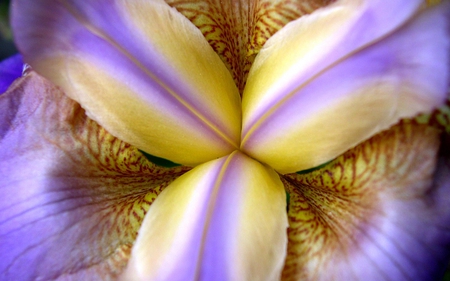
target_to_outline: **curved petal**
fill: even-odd
[[[290,23],[268,40],[258,55],[252,67],[243,97],[243,136],[247,135],[266,112],[285,97],[289,93],[306,83],[332,65],[362,48],[367,46],[393,31],[412,16],[423,2],[423,0],[394,0],[390,1],[376,0],[341,0]]]
[[[234,152],[229,156],[200,165],[173,182],[168,188],[164,190],[149,210],[135,244],[125,280],[273,280],[279,278],[284,260],[286,248],[286,229],[287,225],[285,192],[278,176],[274,171],[238,152]]]
[[[151,164],[133,147],[115,138],[87,117],[79,105],[65,96],[49,82],[32,72],[19,80],[0,98],[0,280],[108,280],[117,278],[127,264],[133,243],[144,216],[150,204],[164,187],[187,170],[186,168],[163,169]]]
[[[15,79],[19,78],[22,74],[23,66],[22,56],[18,54],[11,57],[1,62],[0,63],[0,94],[4,93],[12,83]]]
[[[396,126],[374,137],[336,159],[324,168],[306,175],[291,174],[283,177],[291,196],[289,212],[290,221],[288,254],[282,280],[422,280],[427,281],[440,280],[450,258],[450,211],[448,207],[450,194],[448,157],[445,165],[439,165],[439,175],[433,179],[436,167],[441,131],[435,128],[408,122]],[[446,142],[442,147],[449,147]]]
[[[241,120],[239,94],[230,74],[196,27],[180,14],[160,0],[147,1],[101,0],[82,2],[71,0],[16,0],[12,7],[12,23],[16,42],[26,61],[38,72],[62,88],[67,95],[80,103],[90,116],[115,136],[153,155],[188,165],[194,165],[229,154],[238,146]]]
[[[293,172],[313,167],[327,162],[375,134],[389,127],[402,118],[412,117],[422,112],[431,111],[445,100],[449,83],[450,65],[450,34],[448,29],[450,16],[450,5],[444,5],[424,12],[397,31],[381,40],[337,63],[307,83],[291,85],[299,88],[288,92],[281,102],[275,103],[250,131],[245,131],[248,125],[244,116],[244,137],[242,146],[245,151],[257,159],[268,164],[281,173]],[[244,115],[248,114],[244,107]]]

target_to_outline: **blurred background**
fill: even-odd
[[[11,30],[9,24],[8,9],[10,0],[0,0],[0,61],[18,52],[17,51],[13,43],[12,38]]]

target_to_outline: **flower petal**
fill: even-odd
[[[405,122],[372,138],[341,156],[325,167],[306,175],[291,174],[283,177],[291,196],[289,212],[290,221],[288,255],[283,275],[283,280],[427,280],[439,280],[448,264],[450,241],[450,211],[448,207],[450,194],[448,157],[446,167],[433,182],[433,176],[436,166],[441,131],[435,128],[410,122]]]
[[[132,253],[125,280],[274,280],[279,278],[283,264],[286,248],[286,208],[285,192],[278,176],[273,170],[264,166],[239,152],[234,152],[230,156],[206,163],[195,168],[178,179],[162,192],[147,214]]]
[[[230,74],[204,38],[199,30],[184,17],[161,0],[146,1],[102,0],[83,2],[72,0],[39,0],[33,1],[17,0],[12,7],[12,21],[16,42],[26,61],[38,72],[62,88],[67,95],[80,103],[90,116],[115,136],[153,155],[178,163],[193,165],[223,156],[235,150],[239,143],[241,115],[239,94]]]
[[[376,41],[393,31],[412,16],[423,2],[422,0],[413,0],[409,1],[399,0],[386,1],[376,0],[341,0],[290,23],[268,40],[258,56],[252,68],[243,99],[244,115],[244,136],[249,131],[263,114],[288,93],[317,75],[325,69],[362,48]]]
[[[137,149],[115,138],[87,117],[79,105],[65,96],[49,82],[30,71],[26,77],[20,79],[0,98],[0,280],[15,280],[19,281],[38,280],[107,280],[116,278],[126,266],[132,246],[143,218],[149,206],[161,190],[177,177],[187,171],[186,166],[170,169],[160,168],[148,162]]]
[[[19,78],[22,74],[23,65],[22,56],[20,55],[15,55],[1,62],[0,63],[0,94],[4,93],[12,83],[15,79]]]
[[[244,129],[242,146],[245,151],[257,159],[268,164],[281,173],[293,172],[313,167],[325,163],[379,132],[388,128],[402,118],[412,117],[422,112],[430,111],[445,101],[449,79],[450,34],[448,29],[450,10],[450,5],[444,5],[424,12],[393,33],[368,47],[357,51],[319,73],[313,67],[311,71],[317,76],[304,83],[305,74],[300,69],[300,73],[284,73],[290,78],[296,76],[299,82],[280,82],[291,88],[279,89],[277,100],[257,122],[252,121],[256,115],[249,109],[248,104],[257,105],[260,111],[264,99],[273,88],[260,98],[250,101],[250,96],[245,103],[246,96],[244,92]],[[264,74],[255,70],[256,79],[264,79]],[[328,14],[334,11],[322,10]],[[289,46],[295,49],[294,44]]]

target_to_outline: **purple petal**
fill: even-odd
[[[3,60],[0,64],[0,94],[4,93],[15,79],[19,78],[22,74],[23,67],[23,63],[22,56],[18,54]]]
[[[131,248],[146,211],[161,189],[184,172],[187,168],[163,169],[152,165],[133,147],[115,138],[87,117],[83,109],[48,81],[31,72],[22,78],[0,97],[0,280],[54,280],[59,278],[81,280],[115,279],[126,266]]]

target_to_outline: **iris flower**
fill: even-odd
[[[16,44],[29,67],[0,97],[0,280],[434,280],[443,274],[449,258],[450,216],[449,107],[447,103],[450,60],[449,3],[436,5],[419,0],[258,1],[120,0],[13,0],[11,14]]]

